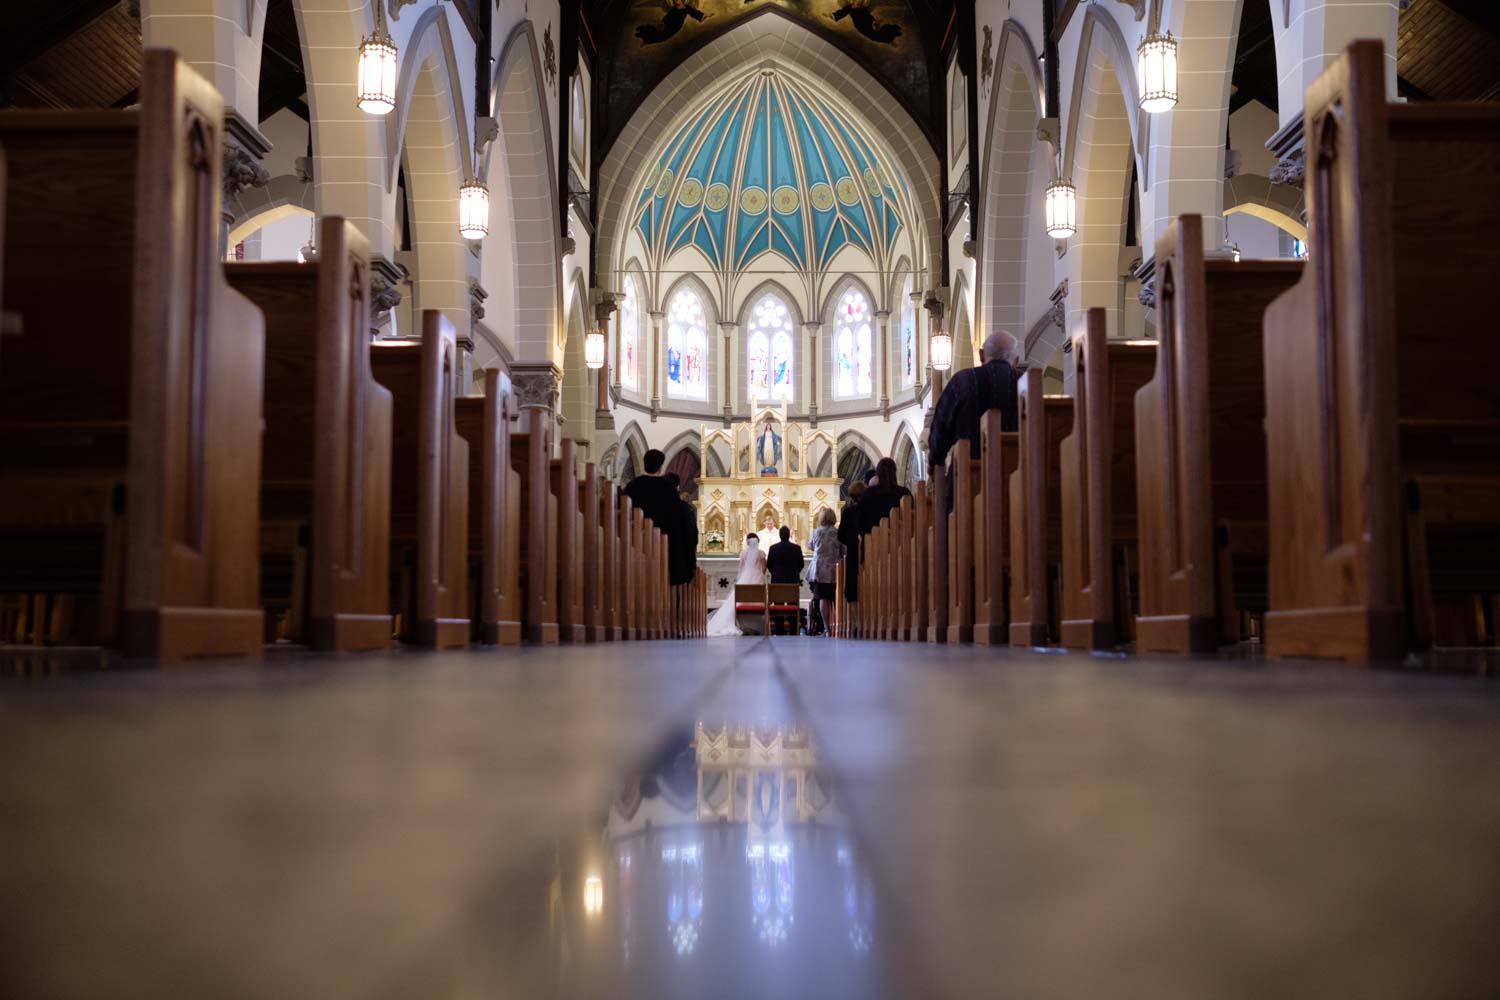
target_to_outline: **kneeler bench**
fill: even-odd
[[[734,593],[736,626],[746,634],[769,635],[769,617],[766,584],[736,584]]]
[[[799,624],[799,617],[801,609],[800,596],[800,584],[768,584],[766,602],[767,634],[770,634],[772,625],[783,623],[790,619],[792,634],[796,634]]]

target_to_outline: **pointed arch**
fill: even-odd
[[[846,274],[833,284],[820,313],[824,317],[822,329],[826,332],[826,347],[821,365],[826,377],[822,381],[826,401],[834,407],[845,404],[845,409],[874,400],[876,379],[875,354],[876,300],[870,288],[858,275]]]
[[[717,372],[715,344],[719,319],[718,305],[708,287],[694,274],[684,274],[669,286],[662,300],[661,357],[652,360],[662,378],[663,396],[677,405],[708,409],[716,404],[719,392],[713,373]],[[695,317],[686,296],[696,297],[699,312]]]
[[[1021,336],[1027,326],[1027,267],[1030,242],[1038,238],[1031,210],[1038,199],[1038,186],[1052,179],[1033,169],[1038,141],[1035,130],[1043,114],[1042,90],[1036,50],[1025,31],[1015,20],[1007,20],[1002,24],[987,115],[986,140],[981,166],[980,239],[981,253],[975,315],[984,317],[984,329],[1007,329]]]
[[[756,286],[742,301],[738,319],[739,341],[737,355],[743,363],[742,377],[737,380],[736,398],[740,405],[748,405],[749,395],[756,382],[756,373],[753,368],[757,338],[764,340],[764,383],[754,391],[761,402],[783,399],[799,402],[796,387],[801,376],[803,314],[797,299],[777,279],[766,279]],[[777,339],[786,337],[785,346],[789,352],[786,370],[781,380],[777,378]],[[768,300],[773,300],[786,310],[782,317],[761,316],[760,310]],[[786,385],[788,394],[784,396],[777,394],[779,385]]]
[[[503,45],[491,83],[490,104],[500,124],[500,134],[486,153],[481,171],[490,189],[491,237],[485,244],[485,255],[495,254],[495,266],[486,269],[487,281],[505,285],[499,298],[511,316],[518,360],[560,362],[562,299],[559,202],[550,119],[545,104],[542,65],[532,21],[523,20]]]

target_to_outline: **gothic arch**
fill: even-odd
[[[808,29],[784,17],[748,18],[704,45],[657,84],[627,122],[599,170],[600,216],[597,247],[598,270],[603,280],[614,281],[629,230],[626,203],[641,164],[648,162],[651,149],[667,139],[657,124],[673,120],[675,111],[691,96],[705,91],[729,75],[745,72],[770,60],[793,68],[840,98],[887,140],[892,157],[911,183],[911,199],[919,215],[912,218],[914,249],[931,268],[941,259],[941,227],[938,216],[939,159],[921,128],[873,76],[839,48]]]
[[[526,19],[517,26],[502,48],[491,83],[490,104],[499,123],[499,136],[486,152],[481,172],[491,190],[491,233],[486,252],[496,254],[493,281],[507,283],[499,297],[512,316],[517,358],[529,362],[560,361],[562,300],[560,237],[557,184],[550,120],[545,105],[541,60],[532,23]]]
[[[805,394],[807,363],[806,339],[803,333],[805,320],[801,302],[777,278],[766,278],[758,283],[741,301],[737,317],[737,329],[732,348],[733,365],[728,358],[723,359],[725,369],[733,373],[733,398],[738,406],[748,406],[748,376],[749,316],[754,305],[766,294],[773,293],[789,308],[792,315],[792,342],[793,346],[792,375],[794,388],[792,405],[806,406]]]
[[[581,267],[570,278],[571,293],[565,330],[564,360],[561,393],[561,411],[564,418],[563,431],[570,439],[583,443],[592,441],[595,404],[589,370],[586,365],[583,341],[589,325],[585,310],[588,299]]]
[[[667,318],[663,316],[660,341],[661,357],[651,357],[650,384],[655,385],[655,379],[660,375],[661,397],[664,408],[685,409],[697,412],[713,409],[721,404],[722,391],[720,362],[723,351],[722,338],[719,333],[720,305],[708,287],[695,273],[681,275],[667,287],[660,301],[659,311],[666,313],[674,296],[682,289],[689,288],[698,295],[703,306],[706,341],[704,358],[706,390],[705,398],[700,400],[668,396],[666,370]]]
[[[226,203],[225,211],[233,216],[230,226],[229,243],[231,247],[247,235],[277,219],[296,212],[314,213],[314,187],[292,173],[273,177],[269,183],[261,187],[246,187]]]
[[[981,257],[977,284],[975,315],[985,317],[984,329],[1006,329],[1022,336],[1027,326],[1026,301],[1028,246],[1039,228],[1030,212],[1037,199],[1037,185],[1051,179],[1032,170],[1038,140],[1035,129],[1042,116],[1042,83],[1037,74],[1037,53],[1024,29],[1012,19],[1002,24],[989,103],[986,142],[981,169],[980,233]]]
[[[821,323],[822,340],[817,361],[819,376],[819,406],[831,413],[841,410],[868,408],[879,400],[879,344],[878,323],[874,314],[881,306],[870,286],[858,274],[846,273],[841,275],[831,284],[818,312]],[[841,399],[836,398],[833,387],[836,374],[836,316],[839,299],[851,288],[857,289],[865,296],[870,308],[871,346],[871,393],[863,396],[857,395]]]
[[[1299,239],[1306,240],[1306,226],[1303,221],[1304,203],[1302,191],[1291,186],[1274,184],[1265,176],[1252,174],[1241,174],[1225,181],[1223,211],[1226,216],[1233,213],[1243,213],[1269,222]]]

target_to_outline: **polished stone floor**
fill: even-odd
[[[72,671],[76,658],[12,658],[0,683],[0,997],[205,998],[797,998],[1487,998],[1500,996],[1500,689],[1489,679],[1307,665],[1113,658],[785,638],[338,659],[291,655],[256,666]]]

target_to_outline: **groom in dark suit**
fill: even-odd
[[[780,541],[771,546],[767,554],[767,568],[771,576],[771,582],[778,584],[792,584],[799,583],[804,564],[804,556],[801,546],[790,541],[790,529],[784,525],[780,530]]]

